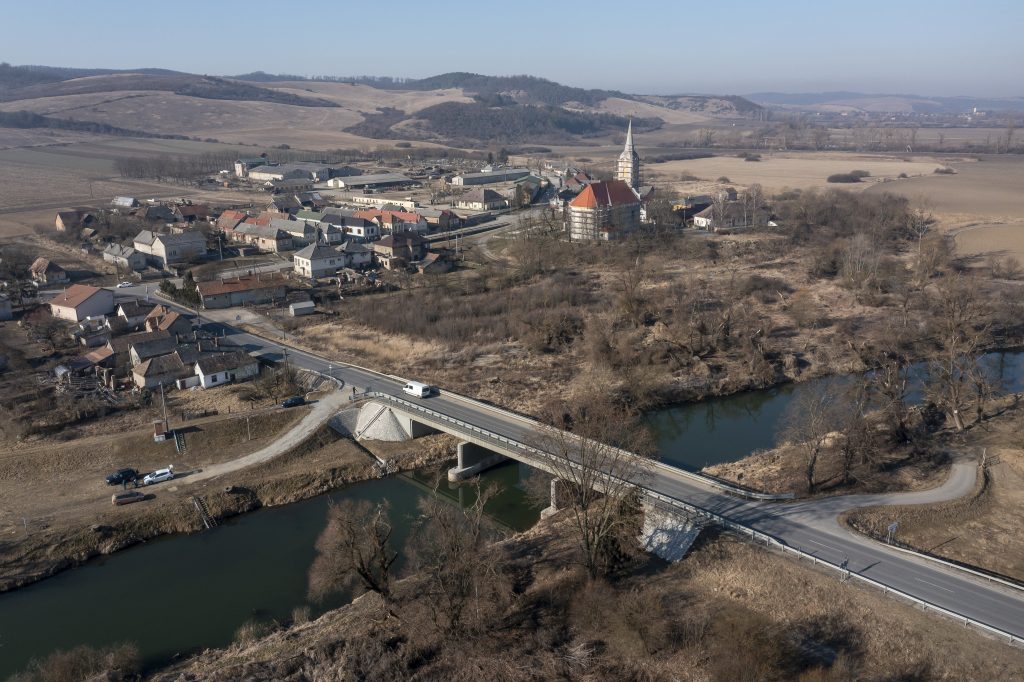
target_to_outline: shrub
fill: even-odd
[[[948,167],[944,167],[936,168],[934,171],[935,174],[957,174],[954,168]]]
[[[393,145],[397,148],[403,149],[407,149],[412,147],[412,144],[409,142],[398,142]]]
[[[834,174],[827,177],[827,183],[857,183],[861,181],[861,177],[850,173],[841,173],[839,174]]]
[[[716,182],[721,183],[731,183],[732,181],[726,176],[719,176],[721,177],[717,178]]]
[[[25,673],[11,678],[20,682],[76,682],[83,679],[100,676],[104,679],[127,679],[139,672],[140,666],[138,651],[132,644],[121,644],[98,649],[83,646],[79,646],[69,650],[57,650],[41,660],[32,660]]]
[[[701,179],[689,171],[683,170],[680,174],[679,181],[683,182],[694,181],[698,181]]]
[[[754,274],[746,278],[739,283],[738,292],[741,296],[753,295],[758,300],[765,304],[779,301],[779,293],[787,294],[792,292],[792,287],[781,279]]]
[[[309,622],[311,619],[311,609],[309,605],[305,605],[294,608],[291,615],[293,624],[301,624]]]
[[[907,173],[903,172],[901,172],[897,177],[900,179],[905,179],[909,177]]]
[[[247,645],[257,641],[265,637],[275,630],[275,625],[271,623],[262,621],[250,620],[245,623],[236,630],[234,638],[234,642],[238,644]]]
[[[856,177],[861,178],[870,177],[870,172],[862,170],[852,170],[849,174]]]

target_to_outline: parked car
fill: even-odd
[[[297,406],[305,405],[305,398],[302,396],[292,396],[283,401],[281,405],[285,408],[289,408]]]
[[[121,485],[133,482],[137,479],[138,473],[135,469],[129,468],[122,468],[107,476],[105,480],[106,480],[107,485]]]
[[[112,494],[112,505],[119,506],[140,501],[146,498],[146,494],[137,490],[129,490]]]
[[[117,288],[128,288],[133,286],[135,285],[131,282],[127,281],[123,281],[118,284],[117,283]]]
[[[156,470],[146,475],[143,479],[143,485],[149,485],[173,479],[174,478],[173,467],[169,466],[170,467]]]
[[[433,392],[433,387],[429,385],[413,381],[409,381],[403,386],[403,391],[408,394],[420,398],[429,397]]]

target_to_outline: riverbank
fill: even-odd
[[[0,457],[0,493],[9,522],[0,538],[0,593],[27,585],[88,561],[164,535],[197,532],[206,528],[192,498],[200,498],[215,521],[312,497],[347,484],[379,476],[372,454],[378,447],[404,471],[452,457],[454,447],[447,436],[433,436],[403,443],[356,443],[323,425],[271,460],[202,480],[189,481],[189,476],[207,466],[216,466],[265,449],[297,428],[309,408],[263,412],[258,419],[238,418],[182,427],[189,450],[179,456],[170,442],[154,444],[150,431],[110,438],[83,449],[72,443],[43,450],[11,452]],[[103,486],[102,476],[129,462],[142,472],[167,465],[169,459],[175,463],[176,479],[143,489],[151,498],[122,508],[110,505],[110,494],[121,488]],[[41,486],[61,489],[62,495],[39,495]]]
[[[574,539],[558,517],[497,546],[500,590],[475,606],[482,615],[452,633],[434,622],[422,577],[413,576],[397,584],[390,606],[396,617],[385,617],[378,599],[370,594],[307,623],[302,620],[241,631],[234,645],[205,652],[149,675],[154,681],[211,680],[278,680],[292,677],[362,679],[674,679],[682,669],[701,679],[737,679],[752,675],[759,679],[880,679],[884,678],[1011,679],[1024,663],[1024,653],[952,621],[923,612],[853,582],[839,584],[834,575],[735,539],[709,530],[686,559],[673,565],[645,556],[609,580],[590,583],[574,560]]]

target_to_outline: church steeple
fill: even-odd
[[[616,171],[616,178],[620,180],[624,181],[634,189],[639,189],[641,183],[640,172],[640,161],[634,145],[632,133],[632,121],[630,117],[624,148],[618,159]]]

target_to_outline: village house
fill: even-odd
[[[448,231],[458,229],[463,227],[464,223],[463,219],[453,211],[448,209],[422,208],[416,210],[423,217],[431,231]]]
[[[140,204],[136,198],[128,196],[116,196],[111,202],[111,206],[117,209],[133,209],[139,207]]]
[[[35,282],[41,285],[55,285],[64,284],[70,281],[70,280],[65,270],[57,264],[48,259],[43,257],[38,257],[33,263],[30,268],[30,275]]]
[[[247,221],[235,227],[230,236],[233,241],[251,244],[264,252],[273,253],[279,253],[293,248],[292,237],[288,232],[272,225],[262,225]]]
[[[192,322],[189,317],[162,305],[157,305],[149,312],[144,320],[144,326],[147,331],[164,331],[177,336],[188,334],[192,329]]]
[[[263,275],[258,274],[198,283],[197,288],[203,307],[213,309],[241,306],[247,304],[261,304],[284,299],[286,294],[286,286],[283,278],[276,275]]]
[[[246,220],[249,216],[245,211],[235,210],[224,210],[218,218],[215,224],[218,229],[226,233],[230,233],[233,229]]]
[[[455,207],[463,209],[477,211],[487,211],[500,209],[507,207],[507,202],[504,196],[491,189],[481,188],[477,188],[455,199]]]
[[[94,215],[90,212],[84,209],[69,210],[57,212],[55,220],[55,226],[58,231],[69,231],[76,232],[93,224],[96,220]]]
[[[209,205],[188,203],[184,204],[175,205],[172,210],[175,216],[179,222],[191,223],[198,222],[208,222],[210,215],[210,210]]]
[[[173,210],[165,205],[155,205],[145,206],[138,209],[133,214],[137,219],[167,224],[177,222],[178,219]]]
[[[118,317],[124,320],[126,327],[133,328],[142,325],[150,312],[155,308],[158,304],[135,300],[129,300],[120,303],[117,307],[116,313]]]
[[[591,183],[584,188],[582,192],[569,203],[568,211],[570,239],[577,241],[603,241],[620,239],[640,227],[640,201],[631,187],[622,179]]]
[[[183,358],[181,353],[173,352],[149,358],[133,366],[132,373],[133,381],[138,388],[150,389],[173,384],[178,380],[192,376],[194,371],[194,363],[187,361],[191,358]]]
[[[408,232],[425,233],[429,231],[429,227],[425,219],[417,213],[401,211],[378,209],[370,209],[356,212],[355,217],[375,223],[382,233],[398,234]]]
[[[267,212],[290,215],[298,213],[304,208],[301,202],[292,194],[281,194],[275,196],[266,207]]]
[[[144,331],[110,338],[105,347],[110,351],[110,360],[109,365],[113,367],[126,367],[132,365],[132,347],[136,344],[146,344],[160,340],[173,340],[173,335],[169,332],[163,331],[151,332]]]
[[[502,168],[500,169],[483,172],[471,173],[466,173],[452,177],[450,184],[456,186],[477,185],[504,182],[511,182],[530,174],[530,170],[523,168]]]
[[[200,231],[185,231],[178,234],[166,234],[156,233],[145,229],[134,238],[134,248],[147,256],[147,261],[158,267],[163,268],[169,264],[185,262],[205,256],[206,252],[206,236]]]
[[[110,244],[103,252],[103,257],[104,261],[114,264],[123,271],[140,271],[146,269],[146,255],[136,250],[134,247],[117,244]]]
[[[178,345],[178,339],[168,331],[166,337],[150,338],[135,341],[130,345],[129,352],[130,363],[134,367],[149,359],[169,354],[174,352]]]
[[[88,317],[103,316],[111,313],[114,309],[114,294],[109,290],[81,284],[76,284],[69,287],[49,302],[51,313],[54,317],[74,322],[78,322]]]
[[[375,257],[385,269],[394,269],[402,267],[410,262],[420,260],[427,254],[427,242],[420,235],[413,233],[404,233],[395,235],[389,235],[372,244]]]
[[[753,209],[737,201],[731,201],[723,204],[709,206],[693,216],[693,223],[695,227],[716,232],[728,229],[734,229],[765,225],[768,223],[770,216],[769,212],[762,208]]]
[[[195,363],[194,372],[199,380],[199,385],[204,389],[256,377],[259,373],[259,365],[257,360],[244,351],[237,351],[229,353],[206,354]]]
[[[449,272],[454,265],[443,255],[435,252],[428,252],[417,264],[417,269],[420,274],[436,274]]]

